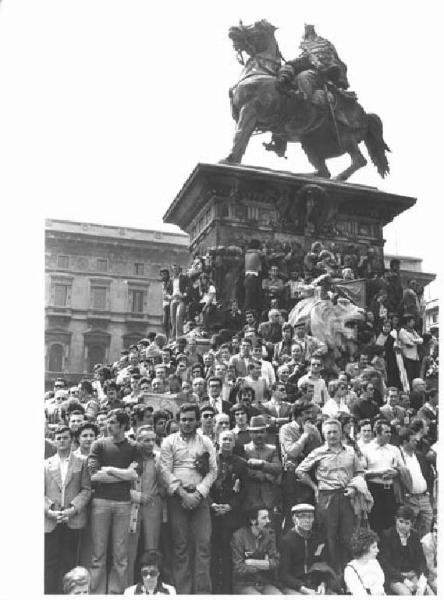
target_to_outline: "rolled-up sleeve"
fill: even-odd
[[[162,478],[169,495],[173,495],[182,482],[173,474],[174,452],[173,442],[174,438],[168,437],[163,440],[160,452],[160,460],[159,465]]]
[[[217,464],[215,447],[210,440],[204,440],[204,445],[205,449],[209,454],[209,471],[204,477],[200,483],[196,485],[196,489],[201,493],[203,497],[207,497],[209,493],[211,487],[216,480],[217,476]]]

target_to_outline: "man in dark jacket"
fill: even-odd
[[[381,537],[381,543],[379,559],[385,575],[386,589],[389,594],[402,595],[415,595],[418,585],[419,578],[426,570],[426,562],[419,536],[412,528],[415,517],[413,510],[408,506],[401,506],[396,512],[396,525],[384,532]]]
[[[232,594],[232,571],[230,543],[233,532],[243,524],[242,506],[245,493],[245,482],[248,471],[247,461],[233,453],[236,440],[235,432],[226,430],[220,432],[218,439],[219,446],[217,456],[217,477],[210,491],[212,526],[211,577],[213,584],[212,594]]]
[[[280,581],[283,586],[284,595],[299,594],[315,594],[320,591],[325,592],[325,589],[313,589],[309,587],[308,576],[310,568],[315,563],[326,562],[327,550],[326,542],[321,537],[317,531],[313,529],[315,508],[309,504],[301,503],[292,507],[291,511],[294,527],[283,536],[280,551]]]

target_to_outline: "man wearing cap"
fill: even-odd
[[[280,567],[279,571],[281,584],[285,586],[283,590],[284,595],[298,594],[313,595],[321,592],[320,588],[312,589],[308,581],[310,569],[314,563],[327,562],[327,546],[317,529],[313,527],[315,520],[315,509],[312,504],[304,503],[298,503],[291,508],[291,514],[293,526],[283,537],[280,548]]]
[[[313,423],[313,404],[307,401],[299,400],[292,407],[292,422],[282,425],[279,432],[279,438],[283,470],[283,480],[282,484],[284,517],[285,517],[284,532],[291,528],[291,507],[299,500],[311,502],[313,498],[313,493],[309,486],[302,484],[295,476],[295,470],[299,463],[316,448],[322,445],[322,440],[318,430]]]
[[[356,519],[351,499],[356,493],[355,487],[350,484],[357,475],[363,475],[364,471],[361,463],[353,448],[342,443],[342,428],[340,422],[335,419],[328,418],[322,425],[322,432],[326,443],[313,450],[297,467],[295,473],[300,480],[311,487],[315,494],[317,519],[326,537],[330,559],[337,572],[342,573],[345,566],[351,557],[349,549],[349,541],[355,527]],[[315,467],[317,485],[312,479],[309,473]]]
[[[280,498],[281,467],[276,446],[265,443],[267,432],[267,424],[264,416],[260,415],[251,417],[249,430],[252,441],[244,446],[246,458],[248,462],[248,477],[246,483],[246,495],[244,503],[244,509],[248,510],[258,505],[261,505],[269,509],[277,508]]]

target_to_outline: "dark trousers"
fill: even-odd
[[[244,309],[251,309],[260,310],[262,306],[262,300],[261,277],[254,275],[246,275],[244,281],[244,288],[245,292],[244,303]]]
[[[347,563],[351,559],[350,544],[350,539],[355,527],[356,519],[353,508],[349,499],[344,496],[344,490],[326,491],[320,490],[318,500],[316,507],[316,519],[320,526],[325,536],[331,565],[337,573],[342,574]]]
[[[368,488],[374,500],[374,504],[369,514],[369,522],[370,528],[379,534],[383,531],[393,526],[395,522],[395,513],[397,507],[392,484],[388,489],[385,489],[383,484],[367,482]]]
[[[212,594],[232,594],[232,562],[230,542],[233,532],[242,525],[242,519],[229,513],[226,515],[217,517],[213,515],[212,520],[211,555],[211,572]]]
[[[162,323],[165,335],[169,340],[171,327],[170,314],[170,307],[171,306],[167,305],[163,307],[163,312]]]
[[[195,510],[187,510],[182,507],[179,497],[173,496],[168,498],[168,517],[171,523],[171,529],[173,541],[174,563],[174,577],[175,587],[178,594],[211,594],[210,566],[211,530],[211,520],[208,500],[204,498]]]
[[[283,472],[282,481],[283,504],[284,522],[284,534],[293,527],[293,524],[291,516],[291,509],[295,504],[304,503],[314,504],[314,494],[310,487],[297,480],[294,473],[294,468],[289,468],[289,470]]]
[[[407,375],[408,380],[411,386],[411,384],[412,380],[419,377],[420,369],[420,361],[412,360],[404,357],[404,364]]]
[[[77,562],[79,535],[80,530],[76,529],[70,529],[65,522],[57,525],[53,531],[49,533],[45,533],[45,553],[44,582],[45,594],[62,594],[62,580],[64,575],[76,566]]]

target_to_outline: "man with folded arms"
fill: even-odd
[[[250,509],[248,517],[249,524],[234,532],[231,542],[231,548],[233,564],[233,594],[261,594],[266,595],[283,594],[275,585],[276,573],[278,565],[278,553],[277,553],[274,533],[270,529],[270,518],[268,509],[262,507]]]

